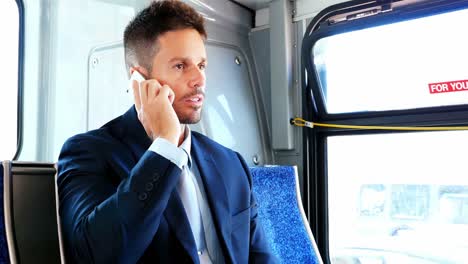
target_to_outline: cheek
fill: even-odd
[[[173,72],[167,72],[158,76],[165,76],[157,78],[157,81],[162,85],[167,85],[171,88],[175,95],[175,99],[177,100],[184,95],[184,88],[185,81],[182,74],[177,74]]]
[[[157,81],[162,85],[168,85],[172,90],[175,94],[177,99],[178,96],[178,92],[179,90],[178,86],[180,86],[179,82],[176,80],[175,80],[168,78],[162,78]]]
[[[159,69],[155,69],[155,72],[153,72],[153,75],[158,82],[162,85],[167,85],[171,87],[172,87],[178,83],[180,79],[180,77],[178,73],[170,69],[169,70]]]
[[[180,84],[169,85],[168,83],[169,87],[171,88],[175,95],[175,100],[177,100],[181,99],[184,95],[184,91],[180,85]]]

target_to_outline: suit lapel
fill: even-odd
[[[136,110],[133,105],[122,117],[122,121],[123,125],[119,126],[122,141],[130,148],[133,154],[135,159],[135,163],[139,160],[144,153],[150,146],[152,142],[151,141],[138,118]]]
[[[212,158],[211,153],[206,152],[192,132],[192,145],[191,154],[197,163],[206,192],[210,209],[214,217],[213,221],[215,225],[218,236],[223,245],[221,245],[224,250],[224,256],[230,258],[232,263],[234,260],[232,253],[230,236],[231,238],[231,218],[228,199],[225,184],[223,180],[223,177]]]
[[[191,257],[194,263],[199,263],[198,255],[197,255],[195,242],[186,213],[179,195],[176,189],[174,189],[171,194],[164,215],[169,225],[184,248]],[[135,108],[131,107],[122,117],[123,126],[119,126],[121,129],[121,139],[131,150],[135,159],[135,164],[140,159],[144,152],[148,150],[152,142],[151,141],[138,118]]]

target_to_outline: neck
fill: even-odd
[[[181,125],[181,133],[179,137],[178,146],[180,146],[185,139],[185,132],[186,132],[185,130],[187,129],[185,124],[181,124],[180,127]]]

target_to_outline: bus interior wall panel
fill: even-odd
[[[293,37],[292,32],[292,21],[291,17],[292,11],[291,3],[284,1],[274,1],[269,5],[270,17],[276,17],[270,21],[270,43],[271,73],[271,91],[272,95],[271,99],[274,106],[271,110],[272,120],[272,147],[276,150],[289,150],[293,149],[293,132],[292,127],[287,125],[292,113],[292,103],[289,94],[293,87],[292,66],[293,47],[292,42]]]
[[[74,134],[81,133],[104,124],[104,118],[93,114],[93,107],[100,103],[102,107],[109,107],[106,102],[121,96],[127,90],[125,76],[120,76],[126,73],[121,45],[123,31],[126,25],[142,6],[137,0],[127,5],[110,1],[70,2],[50,3],[38,6],[30,1],[26,1],[26,8],[32,8],[31,13],[37,12],[36,19],[41,22],[38,30],[31,22],[26,25],[26,32],[32,32],[31,46],[25,47],[31,51],[26,59],[38,62],[39,66],[26,68],[27,73],[25,84],[28,85],[25,98],[28,112],[36,114],[27,117],[25,123],[30,124],[26,128],[25,145],[33,145],[30,140],[39,138],[35,151],[32,147],[25,147],[25,153],[20,159],[28,157],[32,160],[55,162],[64,141]],[[248,40],[248,34],[253,24],[253,12],[228,1],[206,1],[206,7],[194,6],[198,9],[204,8],[209,38],[207,48],[209,60],[216,60],[216,56],[209,57],[214,50],[209,43],[216,43],[234,47],[237,51],[222,57],[230,60],[225,63],[235,64],[237,53],[246,69],[239,72],[226,73],[233,78],[241,77],[239,99],[243,98],[243,104],[249,111],[245,112],[234,103],[233,98],[217,99],[219,104],[221,99],[230,103],[233,120],[242,120],[248,123],[237,122],[233,123],[237,127],[237,131],[230,131],[241,146],[233,148],[243,154],[250,165],[254,164],[254,156],[259,164],[271,163],[271,152],[266,144],[268,140],[265,115],[260,112],[262,99],[258,89],[258,81]],[[216,80],[217,71],[224,71],[226,67],[219,67],[207,76],[208,80],[212,79],[210,86],[219,86],[222,90],[225,80]],[[41,49],[31,50],[35,40],[41,43]],[[247,134],[238,132],[243,127],[253,128]],[[47,38],[40,38],[42,33],[46,33]],[[217,61],[218,65],[224,65],[224,61]],[[108,80],[109,76],[119,76]],[[108,112],[105,119],[111,118]],[[123,114],[116,111],[113,115]],[[239,140],[246,137],[250,140]],[[71,21],[70,17],[78,17]],[[207,94],[211,88],[207,86]],[[105,67],[113,64],[112,68]],[[82,15],[75,16],[76,12]]]
[[[26,35],[24,50],[24,68],[23,83],[24,87],[23,106],[23,146],[18,160],[34,160],[38,161],[43,160],[41,154],[46,138],[44,119],[44,113],[47,108],[47,104],[45,100],[47,97],[47,91],[45,82],[43,76],[46,76],[48,67],[47,47],[49,40],[49,21],[50,17],[43,15],[44,11],[48,6],[46,2],[25,0],[23,3],[28,16],[25,19],[25,37]]]
[[[271,72],[270,63],[271,65],[270,52],[270,27],[255,28],[250,34],[250,41],[257,71],[264,105],[263,106],[267,113],[271,113],[272,109],[271,98],[272,94],[271,89],[271,80],[270,76]],[[292,32],[293,30],[293,40],[290,45],[294,48],[292,55],[292,63],[293,85],[290,93],[292,109],[292,116],[302,116],[302,94],[303,88],[301,87],[302,81],[300,53],[299,47],[302,45],[302,37],[306,27],[305,20],[293,23]],[[293,127],[293,150],[276,150],[273,152],[274,164],[288,165],[297,166],[300,184],[300,190],[304,200],[307,195],[304,188],[303,157],[303,128]],[[272,114],[267,115],[268,121],[268,128],[271,134],[271,124]]]
[[[207,67],[207,83],[206,104],[203,110],[201,121],[197,124],[192,125],[193,129],[206,135],[220,143],[241,153],[249,165],[265,164],[265,161],[261,134],[256,112],[252,84],[250,80],[250,76],[248,64],[249,62],[243,52],[236,47],[218,43],[207,42],[207,51],[213,59],[210,59],[210,67]],[[221,72],[217,69],[223,69]]]
[[[269,28],[264,28],[259,30],[255,30],[250,33],[249,38],[254,60],[259,83],[261,97],[263,98],[263,103],[262,107],[269,113],[272,107],[271,102],[271,91],[270,66],[270,44],[269,39],[270,37]],[[268,134],[271,135],[271,128],[272,116],[268,113],[266,117],[267,122]]]

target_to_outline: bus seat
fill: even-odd
[[[282,263],[310,263],[321,264],[323,263],[308,222],[303,209],[299,191],[299,187],[297,171],[296,167],[284,166],[270,166],[266,167],[254,167],[250,168],[253,182],[253,190],[257,200],[258,206],[258,213],[263,225],[266,236],[272,250]]]
[[[53,163],[36,163],[14,162],[6,161],[3,163],[4,169],[4,187],[6,239],[7,237],[10,261],[14,264],[19,263],[23,264],[32,263],[61,263],[56,210],[56,203],[55,180],[56,170]]]
[[[0,190],[1,194],[0,195],[1,202],[0,209],[1,207],[0,216],[0,263],[9,263],[9,258],[8,247],[5,230],[5,218],[4,197],[3,193],[4,187],[3,189],[4,183],[4,173],[3,164],[0,163]]]

